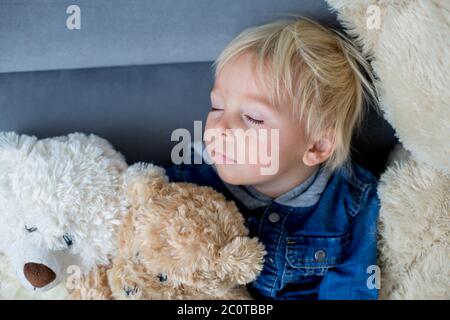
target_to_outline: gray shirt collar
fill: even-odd
[[[240,201],[250,209],[255,209],[261,207],[268,206],[273,201],[283,206],[296,207],[307,207],[315,205],[319,201],[320,197],[328,182],[330,176],[329,171],[324,168],[326,167],[320,167],[307,179],[292,189],[274,199],[271,198],[261,193],[251,186],[237,186],[224,183],[230,192]]]
[[[223,182],[232,195],[245,205],[248,209],[255,209],[261,207],[268,206],[273,201],[283,206],[296,207],[307,207],[315,205],[319,200],[331,176],[331,172],[325,166],[321,166],[309,177],[303,182],[292,189],[274,199],[261,193],[252,186],[233,185]],[[201,152],[203,145],[193,146],[196,153]],[[207,156],[206,151],[203,155],[204,160],[211,162],[209,158],[205,159]],[[213,166],[214,170],[217,169]]]

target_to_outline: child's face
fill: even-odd
[[[308,148],[302,127],[291,115],[287,107],[278,110],[270,104],[269,96],[257,81],[253,66],[253,53],[245,53],[228,62],[217,75],[214,87],[211,93],[211,102],[212,108],[208,115],[206,124],[204,137],[208,154],[215,163],[220,178],[227,183],[238,185],[259,185],[267,183],[284,183],[283,179],[291,179],[293,175],[300,176],[302,172],[311,170],[310,166],[305,165],[302,158]],[[215,139],[208,139],[212,131]],[[239,135],[239,129],[248,135]],[[269,157],[270,163],[264,158],[260,155]],[[275,136],[278,130],[279,137]]]

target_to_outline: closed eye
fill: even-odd
[[[244,115],[245,119],[251,123],[257,125],[261,125],[265,122],[262,120],[258,120],[251,117],[247,115]]]
[[[167,275],[165,273],[161,273],[157,275],[158,280],[161,282],[166,282],[167,280]]]
[[[213,106],[211,106],[211,112],[218,111],[222,111],[225,109],[216,108]]]
[[[25,225],[26,232],[27,231],[30,233],[32,233],[38,230],[36,227],[28,227]]]
[[[68,247],[71,247],[73,244],[73,236],[69,235],[71,234],[66,233],[63,235],[63,239]]]

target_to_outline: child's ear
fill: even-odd
[[[311,142],[308,146],[306,151],[303,156],[302,161],[307,166],[314,166],[322,163],[329,159],[335,149],[335,135],[330,131],[320,139],[316,141]]]
[[[263,267],[264,259],[266,252],[263,245],[259,242],[257,238],[237,237],[220,250],[220,257],[217,265],[219,277],[229,277],[232,282],[244,285],[253,281],[254,281],[261,271]]]

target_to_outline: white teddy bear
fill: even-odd
[[[61,137],[39,140],[35,137],[10,133],[0,133],[0,299],[63,299],[67,297],[66,283],[70,284],[70,272],[75,276],[90,271],[94,266],[106,264],[116,249],[116,229],[126,211],[126,205],[123,194],[122,181],[127,165],[121,154],[115,151],[107,141],[94,135],[74,134]]]
[[[363,50],[371,59],[371,63],[377,79],[376,83],[382,109],[386,118],[394,128],[401,143],[408,152],[395,152],[394,160],[382,176],[379,191],[381,203],[379,237],[379,261],[382,272],[380,297],[386,299],[450,299],[450,150],[450,72],[450,1],[441,0],[326,0],[338,12],[338,17],[349,33],[356,38]]]

